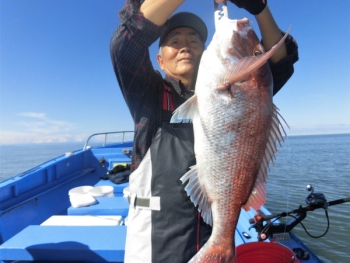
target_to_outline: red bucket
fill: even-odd
[[[295,256],[294,252],[289,248],[279,244],[266,242],[252,242],[250,243],[243,244],[236,247],[237,263],[301,263]]]

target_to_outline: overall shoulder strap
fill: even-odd
[[[161,115],[162,122],[164,122],[169,123],[173,113],[175,109],[174,98],[175,92],[172,87],[164,83],[163,87],[162,100],[162,111]]]
[[[162,105],[162,109],[166,111],[171,111],[172,113],[175,109],[174,103],[173,100],[173,89],[165,83],[164,84],[163,92]]]

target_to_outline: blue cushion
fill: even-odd
[[[75,260],[91,262],[106,262],[123,262],[124,258],[124,253],[126,233],[126,226],[41,226],[33,225],[28,227],[4,243],[0,247],[0,258],[3,260]]]

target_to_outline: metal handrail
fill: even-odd
[[[83,150],[86,150],[87,147],[90,139],[95,136],[101,135],[105,135],[104,140],[104,142],[102,146],[106,146],[107,136],[109,134],[115,134],[122,133],[122,139],[121,143],[125,142],[124,141],[124,137],[125,133],[131,133],[131,132],[133,133],[134,131],[119,131],[117,132],[109,132],[97,133],[93,134],[90,136],[89,137],[86,142],[83,148]]]

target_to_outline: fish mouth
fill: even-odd
[[[249,24],[249,19],[247,18],[241,18],[243,19],[238,19],[237,22],[238,24],[243,25]]]
[[[245,28],[250,25],[248,18],[245,18],[237,20],[237,29],[240,30],[244,29]]]

